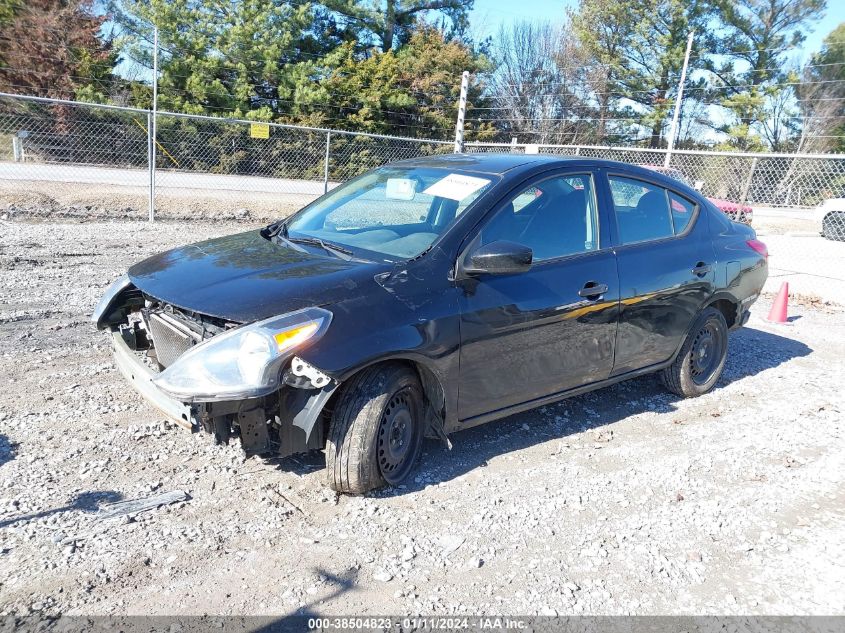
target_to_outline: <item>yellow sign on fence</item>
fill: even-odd
[[[265,139],[269,139],[270,133],[270,128],[269,124],[265,123],[250,123],[250,135],[252,138]]]

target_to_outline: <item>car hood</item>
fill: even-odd
[[[250,322],[307,307],[326,305],[379,289],[372,277],[390,266],[383,264],[355,262],[299,251],[266,239],[256,230],[196,243],[161,253],[132,266],[127,273],[135,286],[150,296],[183,309],[242,323]]]

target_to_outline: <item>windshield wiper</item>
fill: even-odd
[[[287,235],[287,220],[280,220],[269,225],[261,230],[261,232],[265,238],[272,238],[280,234],[280,233],[285,236]]]
[[[367,261],[354,257],[353,251],[339,245],[325,241],[316,237],[289,237],[288,233],[287,220],[282,220],[265,228],[267,238],[278,241],[296,250],[303,252],[303,249],[296,244],[305,244],[318,246],[327,252],[345,261]]]
[[[306,252],[306,249],[296,244],[289,239],[277,233],[271,236],[270,239],[280,243],[296,251],[301,252]]]
[[[336,256],[345,261],[351,261],[354,257],[353,251],[338,245],[326,242],[319,238],[315,237],[287,237],[286,241],[294,243],[314,245],[320,247],[327,252]]]

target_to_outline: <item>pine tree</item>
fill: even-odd
[[[0,85],[4,91],[38,96],[69,99],[82,98],[101,100],[106,98],[111,88],[112,77],[111,72],[115,62],[115,56],[109,39],[99,37],[106,18],[94,14],[93,0],[0,0],[0,22],[2,29],[0,40]]]

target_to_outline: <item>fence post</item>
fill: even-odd
[[[150,139],[150,196],[149,221],[153,223],[155,212],[156,161],[157,123],[157,107],[158,85],[158,27],[154,24],[153,61],[153,87],[152,110],[148,117],[148,127]]]
[[[330,150],[331,132],[326,132],[326,142],[324,164],[324,194],[328,192],[329,174]]]
[[[17,134],[12,137],[12,141],[13,155],[14,162],[23,162],[23,153],[22,140]]]
[[[758,157],[753,157],[752,161],[748,176],[744,185],[742,193],[740,200],[740,207],[744,206],[746,203],[755,170],[758,162]]]
[[[454,153],[462,153],[464,148],[464,123],[466,110],[469,74],[469,71],[463,71],[462,76],[458,112],[455,132]]]
[[[147,157],[148,161],[149,189],[148,204],[148,217],[149,221],[153,221],[154,217],[155,179],[154,173],[155,165],[154,143],[152,133],[152,111],[147,111],[147,124],[146,128],[148,145]]]

